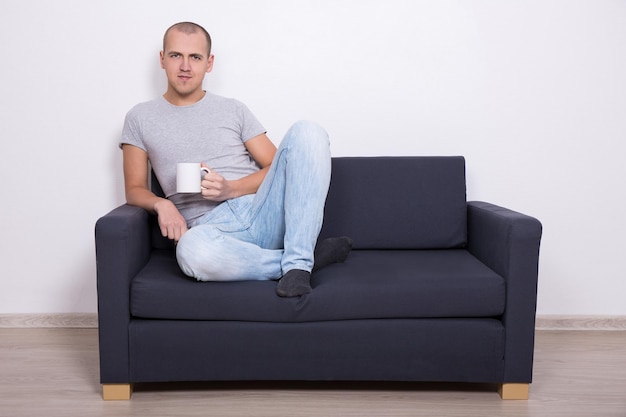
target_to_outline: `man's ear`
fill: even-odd
[[[164,62],[164,52],[162,51],[160,51],[160,64],[162,69],[165,69]]]
[[[214,62],[214,56],[215,55],[211,54],[208,59],[207,62],[207,68],[206,73],[210,73],[212,71]]]

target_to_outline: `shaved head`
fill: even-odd
[[[212,43],[211,38],[208,32],[201,26],[195,23],[189,22],[181,22],[173,25],[166,30],[163,40],[163,51],[167,50],[166,49],[166,45],[168,34],[173,30],[188,34],[200,33],[204,35],[207,41],[207,56],[210,56],[211,52]]]

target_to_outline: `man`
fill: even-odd
[[[177,243],[175,255],[184,274],[206,281],[261,280],[279,279],[276,291],[279,296],[292,297],[311,292],[310,273],[330,263],[343,261],[351,250],[352,241],[346,237],[326,239],[315,247],[323,219],[323,210],[330,180],[330,156],[328,135],[321,127],[309,122],[297,122],[288,132],[277,150],[256,118],[243,103],[206,92],[202,85],[204,76],[212,70],[215,57],[211,54],[211,37],[205,29],[195,23],[183,22],[172,26],[165,32],[160,60],[169,84],[164,96],[136,106],[126,115],[121,142],[123,152],[126,199],[129,204],[141,207],[157,215],[162,234]],[[202,192],[197,194],[177,194],[175,188],[177,162],[201,162],[210,169],[201,182]],[[148,187],[149,164],[154,171],[167,198],[159,198]]]

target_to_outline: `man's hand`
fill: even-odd
[[[234,180],[227,180],[219,174],[212,171],[206,174],[201,184],[202,188],[201,193],[204,198],[211,201],[220,202],[250,194],[256,193],[270,167],[276,152],[276,148],[265,134],[261,134],[245,142],[246,148],[257,164],[261,169],[256,172],[241,178]],[[203,167],[208,168],[203,163]]]
[[[204,177],[201,183],[201,193],[204,198],[211,201],[220,202],[233,198],[237,196],[234,190],[232,182],[227,180],[222,176],[210,170]]]
[[[157,213],[159,226],[162,234],[165,237],[172,240],[177,243],[185,232],[188,230],[185,220],[173,203],[166,199],[162,199],[154,204],[154,211]]]

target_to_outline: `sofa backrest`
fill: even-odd
[[[437,249],[461,247],[465,245],[467,238],[465,164],[464,158],[459,156],[445,157],[347,157],[333,158],[331,184],[325,208],[325,216],[320,238],[335,236],[348,236],[354,239],[354,249]]]
[[[437,249],[461,247],[465,245],[467,233],[466,214],[465,161],[463,157],[338,157],[332,159],[332,180],[326,203],[324,221],[320,237],[348,236],[354,239],[354,249]],[[153,219],[153,245],[158,248],[173,248],[173,244],[161,236],[156,220]],[[152,190],[158,195],[163,196],[163,192],[153,172],[151,182]]]

